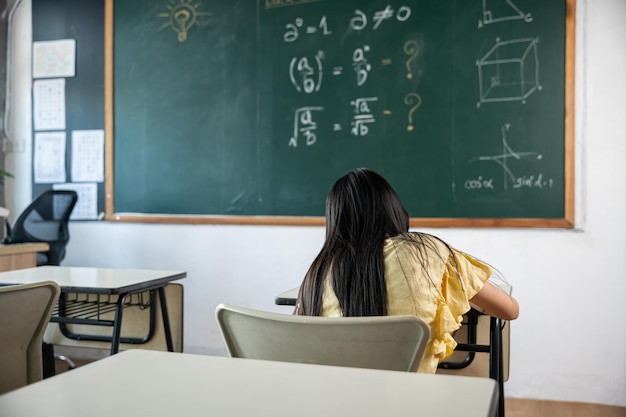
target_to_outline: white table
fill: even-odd
[[[169,282],[186,277],[186,273],[181,271],[95,268],[54,266],[43,266],[12,271],[0,272],[0,286],[5,285],[23,284],[44,281],[54,281],[60,286],[62,292],[57,306],[50,321],[58,323],[65,336],[81,340],[93,340],[111,342],[111,354],[118,353],[120,341],[128,343],[141,343],[140,340],[121,338],[121,328],[123,311],[132,295],[150,291],[150,299],[145,301],[145,307],[155,306],[158,293],[168,351],[173,351],[173,346],[165,293],[164,288]],[[69,324],[108,326],[113,327],[112,336],[108,336],[74,333],[65,326]],[[153,322],[148,333],[152,332]],[[113,313],[113,319],[108,318]]]
[[[45,416],[49,417],[172,416],[293,417],[348,416],[371,417],[418,416],[439,417],[493,417],[498,394],[496,382],[487,378],[423,374],[242,359],[132,349],[0,396],[0,415],[15,417]]]

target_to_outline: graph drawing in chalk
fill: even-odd
[[[509,163],[509,159],[518,160],[533,158],[531,159],[541,160],[544,156],[537,152],[517,152],[512,149],[508,142],[507,133],[510,129],[511,125],[507,123],[501,127],[502,141],[502,152],[499,154],[487,156],[481,156],[470,160],[469,162],[482,161],[489,162],[493,162],[499,165],[503,168],[504,175],[509,179],[512,184],[517,184],[519,176],[516,176]],[[504,188],[507,189],[507,180],[504,183]]]

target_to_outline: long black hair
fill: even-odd
[[[300,289],[295,314],[318,316],[322,311],[322,297],[325,279],[330,275],[333,289],[339,301],[343,316],[375,316],[386,315],[387,309],[384,273],[383,244],[386,238],[409,232],[409,216],[396,192],[382,176],[363,167],[349,172],[338,180],[331,189],[326,202],[326,236],[324,245],[306,274]]]

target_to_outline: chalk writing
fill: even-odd
[[[495,23],[514,20],[523,20],[528,23],[534,19],[530,13],[525,13],[511,0],[482,0],[483,14],[483,19],[478,21],[478,27],[481,28],[485,25]]]
[[[494,189],[493,178],[485,179],[481,176],[477,176],[479,177],[475,179],[469,179],[464,182],[464,188],[468,190],[487,189]]]
[[[413,123],[413,113],[421,106],[422,100],[421,96],[416,93],[408,93],[404,99],[404,103],[411,106],[411,107],[408,113],[408,121],[409,123],[407,127],[407,131],[413,131],[414,128]]]
[[[283,36],[283,40],[286,42],[294,42],[299,38],[300,34],[300,28],[302,28],[304,24],[304,20],[299,17],[295,19],[294,23],[289,23],[285,26],[287,30],[286,31]],[[332,34],[328,27],[326,16],[322,16],[317,26],[308,26],[304,27],[306,34],[314,34],[318,33],[318,30],[321,30],[322,34],[326,36]]]
[[[370,108],[370,103],[378,100],[378,97],[369,97],[365,98],[358,98],[352,101],[351,104],[354,108],[354,115],[353,120],[351,123],[352,127],[351,132],[353,136],[366,136],[369,132],[368,124],[374,123],[375,119]]]
[[[285,25],[285,31],[283,34],[283,41],[289,43],[294,42],[300,38],[303,31],[305,35],[314,35],[320,33],[325,36],[331,35],[333,32],[329,27],[327,16],[323,15],[318,22],[311,24],[305,24],[304,18],[296,17],[294,21],[290,22]],[[389,6],[384,9],[374,12],[372,17],[373,23],[373,30],[377,30],[383,21],[392,19],[395,15],[396,20],[400,22],[407,21],[411,15],[411,9],[407,6],[402,6],[396,11]],[[356,31],[362,31],[368,27],[368,17],[363,11],[356,9],[353,16],[350,20],[349,27]]]
[[[533,176],[516,176],[513,171],[509,163],[509,159],[518,160],[532,158],[538,160],[543,158],[542,154],[535,152],[520,152],[514,151],[508,143],[507,133],[512,125],[506,124],[501,127],[502,141],[502,150],[501,154],[488,156],[482,156],[470,160],[470,162],[478,161],[493,162],[501,166],[505,174],[513,185],[514,188],[527,187],[533,187],[537,188],[548,187],[552,187],[553,183],[552,179],[544,179],[543,175]],[[508,182],[504,181],[504,188],[507,189]]]
[[[400,6],[396,14],[389,4],[385,9],[374,12],[372,19],[374,22],[373,29],[375,30],[379,28],[383,21],[391,19],[394,17],[394,12],[397,20],[401,22],[408,20],[411,15],[411,8],[407,6]],[[354,12],[355,16],[352,17],[350,21],[350,28],[357,31],[365,29],[368,24],[368,19],[366,14],[362,10],[356,9]]]
[[[404,39],[400,45],[390,45],[389,55],[380,56],[379,51],[373,51],[369,43],[358,44],[349,51],[333,53],[327,61],[324,49],[318,50],[315,55],[303,53],[302,48],[310,45],[312,37],[323,38],[338,33],[345,33],[347,24],[347,33],[366,31],[382,31],[384,27],[394,23],[398,24],[408,21],[412,14],[411,7],[404,5],[393,7],[388,5],[382,8],[367,12],[357,9],[340,17],[331,15],[291,17],[279,32],[283,42],[292,46],[294,52],[285,62],[288,66],[289,80],[296,93],[308,95],[319,103],[319,93],[324,94],[324,73],[333,78],[340,78],[353,74],[357,87],[366,87],[375,64],[374,55],[381,66],[393,66],[395,61],[391,56],[404,52],[406,59],[398,59],[396,65],[404,65],[407,72],[407,80],[413,78],[417,58],[420,52],[420,45],[416,39]],[[315,112],[324,112],[324,108],[311,101],[307,103],[299,103],[299,107],[295,109],[292,134],[288,141],[288,146],[295,148],[302,144],[310,146],[318,143],[318,124],[315,120]],[[371,96],[356,98],[349,102],[353,110],[349,130],[351,136],[362,137],[369,136],[372,126],[377,123],[377,114],[392,116],[390,108],[374,111],[371,104],[379,99]],[[422,104],[422,97],[414,92],[409,92],[404,99],[404,104],[409,105],[408,112],[409,124],[406,131],[413,131],[413,114]],[[338,132],[343,130],[348,120],[325,121],[325,117],[318,118],[325,123],[323,133]],[[289,1],[276,1],[265,4],[271,8],[292,5]],[[385,104],[393,106],[402,102]],[[346,83],[342,78],[338,83]]]
[[[301,135],[304,137],[306,145],[310,146],[316,143],[317,139],[316,132],[317,124],[313,119],[313,111],[322,111],[324,108],[320,106],[316,107],[306,107],[298,108],[295,113],[293,135],[290,139],[288,145],[294,148],[298,146],[299,138]]]
[[[403,49],[405,53],[410,57],[406,60],[405,65],[407,69],[407,79],[413,79],[412,66],[412,62],[416,59],[420,52],[419,45],[416,40],[409,40],[404,43]]]
[[[528,176],[523,176],[516,178],[513,184],[513,188],[552,188],[554,184],[553,179],[545,179],[542,172],[536,176],[532,175]]]
[[[362,48],[356,48],[353,53],[352,58],[353,62],[352,65],[357,77],[357,85],[362,86],[366,81],[369,73],[371,69],[371,65],[370,65],[365,57],[365,53],[370,51],[369,45],[366,45]]]
[[[298,92],[312,93],[320,90],[322,82],[323,72],[322,60],[324,56],[323,51],[318,51],[314,58],[314,66],[311,66],[308,57],[292,58],[290,63],[289,74],[292,83]]]

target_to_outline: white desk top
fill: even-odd
[[[276,304],[281,305],[288,305],[295,306],[299,290],[300,287],[295,287],[280,294],[275,297]]]
[[[149,289],[156,286],[161,286],[165,283],[185,277],[187,273],[180,271],[172,271],[140,269],[121,269],[51,266],[37,267],[4,272],[0,272],[0,285],[23,284],[44,281],[55,281],[63,291],[70,292],[117,294],[143,289]]]
[[[160,416],[315,417],[334,415],[369,417],[419,416],[440,417],[492,417],[497,397],[497,387],[494,380],[483,378],[423,374],[240,359],[132,349],[0,396],[0,415],[15,417],[45,416],[49,417]]]

